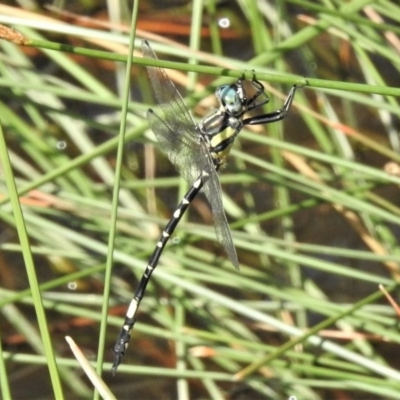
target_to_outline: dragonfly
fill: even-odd
[[[268,103],[269,99],[261,82],[256,79],[254,73],[250,84],[253,93],[249,95],[244,85],[244,76],[231,84],[219,86],[214,93],[220,107],[197,124],[176,87],[163,69],[158,67],[148,66],[147,69],[159,108],[157,112],[152,109],[147,110],[147,120],[161,148],[183,177],[191,186],[176,209],[163,231],[148,262],[146,269],[136,289],[127,311],[123,325],[113,349],[114,357],[112,372],[114,376],[128,346],[132,330],[136,321],[136,314],[152,274],[157,265],[167,243],[188,207],[199,192],[203,191],[211,207],[213,216],[217,240],[221,243],[234,267],[239,270],[239,262],[224,209],[221,195],[222,191],[218,177],[218,172],[225,163],[235,139],[244,126],[266,124],[282,120],[286,117],[292,104],[296,90],[301,86],[293,85],[281,109],[255,116],[244,118],[245,114]],[[142,43],[142,52],[144,57],[156,60],[158,59],[148,43],[145,39]]]

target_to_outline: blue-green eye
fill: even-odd
[[[240,97],[237,91],[235,86],[231,85],[224,85],[217,88],[216,92],[216,96],[227,113],[232,115],[236,115],[241,113],[243,109],[243,105]]]

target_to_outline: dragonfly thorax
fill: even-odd
[[[206,117],[199,125],[200,130],[203,137],[212,156],[215,165],[220,165],[224,163],[226,158],[229,154],[232,145],[238,133],[239,133],[243,126],[242,118],[235,117],[227,113],[222,110],[218,110]]]

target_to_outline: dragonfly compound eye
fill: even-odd
[[[223,85],[218,88],[216,92],[216,96],[219,100],[224,109],[224,111],[231,115],[238,115],[242,113],[243,109],[243,103],[235,85]]]

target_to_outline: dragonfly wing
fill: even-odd
[[[211,160],[202,168],[210,175],[203,187],[203,191],[209,203],[210,203],[213,215],[216,234],[218,240],[224,248],[230,260],[236,269],[239,270],[239,262],[229,226],[224,209],[221,195],[222,191],[219,180],[217,171]],[[204,160],[209,160],[210,155],[204,155]]]
[[[188,140],[184,135],[176,135],[172,127],[163,119],[151,109],[147,113],[148,122],[158,141],[162,150],[167,156],[187,182],[191,184],[200,176],[202,171],[201,166],[204,162],[199,160],[199,156],[202,152],[200,143]]]
[[[147,69],[154,92],[160,106],[169,125],[176,131],[175,135],[185,135],[195,140],[197,139],[196,124],[180,93],[176,88],[174,84],[163,69],[158,67],[147,67]],[[158,60],[158,58],[150,47],[147,41],[142,41],[142,50],[143,54],[146,58],[150,58]]]
[[[174,122],[177,120],[186,121],[184,122],[190,124],[192,129],[196,126],[192,116],[189,111],[179,92],[176,88],[174,84],[163,69],[158,67],[147,67],[147,71],[149,74],[152,86],[153,86],[154,92],[158,101],[162,107],[167,107],[167,116]],[[154,52],[147,41],[143,39],[142,46],[142,53],[146,58],[158,59]]]
[[[147,116],[150,125],[163,150],[182,175],[189,183],[193,183],[201,173],[201,166],[203,162],[199,158],[203,144],[200,141],[197,127],[190,112],[178,91],[163,69],[156,67],[147,67],[153,89],[159,104],[157,114],[150,109]],[[142,41],[142,54],[148,58],[158,59],[150,47],[147,41]]]
[[[201,140],[201,135],[190,112],[178,91],[163,69],[156,67],[147,67],[153,89],[159,104],[160,113],[149,110],[147,116],[149,123],[162,149],[177,168],[182,176],[191,184],[204,172],[208,172],[208,179],[202,188],[211,206],[214,218],[217,239],[222,244],[235,268],[239,269],[239,263],[222,202],[220,185],[217,172],[210,153],[205,142]],[[142,53],[146,58],[158,59],[150,47],[147,41],[142,41]]]
[[[200,176],[203,171],[207,173],[208,177],[202,189],[205,194],[207,199],[211,206],[217,238],[224,248],[230,260],[237,270],[239,268],[239,264],[235,248],[226,216],[224,210],[221,194],[222,190],[220,185],[216,168],[204,143],[196,143],[196,153],[185,141],[185,137],[176,137],[176,141],[182,141],[181,146],[181,150],[178,154],[175,149],[176,143],[169,140],[172,129],[165,120],[161,119],[153,110],[149,110],[147,116],[149,123],[159,142],[163,151],[167,154],[171,161],[178,169],[182,176],[191,184]]]

